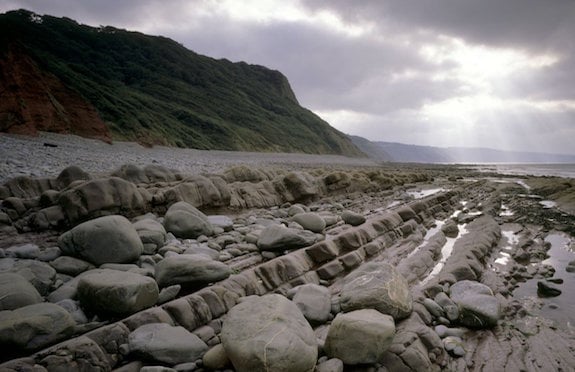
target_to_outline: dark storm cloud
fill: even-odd
[[[429,76],[444,69],[446,64],[434,64],[427,61],[415,50],[399,46],[388,41],[342,35],[315,25],[290,22],[279,22],[271,24],[246,24],[238,28],[236,23],[227,25],[223,21],[205,20],[210,24],[216,23],[224,26],[210,29],[203,28],[201,39],[193,36],[200,33],[199,29],[189,30],[176,38],[209,55],[226,55],[231,59],[254,61],[279,70],[288,76],[300,100],[318,110],[340,109],[357,110],[373,113],[382,113],[402,108],[419,106],[425,101],[446,99],[457,91],[457,84],[451,80],[433,81]],[[213,43],[212,40],[222,40],[224,43]],[[410,72],[414,72],[416,76],[410,76]]]
[[[575,3],[570,0],[440,0],[431,1],[411,0],[364,0],[359,2],[343,0],[306,0],[302,3],[313,9],[330,9],[352,22],[372,21],[386,29],[395,27],[404,30],[421,29],[460,37],[470,42],[494,46],[521,47],[538,50],[543,48],[556,46],[557,37],[565,30],[574,30]]]

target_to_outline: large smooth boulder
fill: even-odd
[[[459,323],[465,326],[473,328],[487,328],[496,326],[498,321],[502,316],[501,305],[499,301],[493,294],[490,288],[478,282],[468,280],[464,280],[453,284],[450,288],[450,294],[451,300],[457,304],[459,311]]]
[[[313,371],[317,360],[318,348],[316,339],[313,330],[296,305],[283,296],[275,294],[270,294],[260,297],[250,298],[232,308],[224,321],[221,336],[222,343],[235,369],[240,372],[264,372],[273,371],[282,372]]]
[[[29,305],[40,303],[44,300],[33,285],[20,275],[13,273],[0,273],[0,310],[12,310]]]
[[[292,228],[288,228],[282,225],[273,225],[264,229],[260,235],[257,242],[258,248],[262,251],[280,251],[305,247],[314,244],[317,238],[315,234],[311,232]]]
[[[57,305],[49,303],[41,303],[26,306],[15,310],[0,311],[0,346],[3,348],[14,348],[28,350],[33,350],[44,347],[69,336],[74,330],[75,323],[71,315],[63,308]]]
[[[167,232],[171,232],[176,237],[184,239],[194,239],[201,235],[213,235],[213,227],[210,223],[206,215],[190,204],[182,201],[174,204],[169,208],[165,215],[164,222],[164,226]]]
[[[325,351],[328,356],[334,358],[338,358],[348,365],[365,364],[371,364],[381,362],[387,349],[391,346],[395,333],[395,323],[391,316],[382,314],[375,310],[371,309],[355,310],[348,313],[339,313],[333,321],[329,329],[325,343]]]
[[[231,274],[231,270],[226,264],[212,259],[202,254],[185,254],[181,255],[176,255],[165,258],[156,264],[155,269],[155,277],[160,287],[165,287],[177,284],[206,284],[225,279]]]
[[[152,323],[140,326],[129,335],[128,342],[130,352],[146,359],[173,365],[197,361],[208,350],[208,346],[197,336],[180,326],[175,327],[164,323]]]
[[[315,284],[305,284],[297,288],[297,291],[292,301],[297,305],[306,319],[313,324],[321,324],[327,322],[329,319],[331,311],[331,296],[328,288]]]
[[[129,220],[122,216],[116,215],[98,218],[85,222],[62,234],[58,240],[58,244],[64,254],[77,257],[88,261],[97,266],[106,263],[128,263],[136,261],[143,252],[143,245],[137,232]]]
[[[132,183],[117,177],[112,177],[88,181],[62,192],[58,200],[58,204],[62,209],[68,220],[73,223],[91,218],[114,213],[126,213],[130,215],[138,215],[145,211],[151,198],[145,189],[139,189]]]
[[[325,229],[326,225],[325,221],[319,214],[311,212],[306,213],[301,213],[294,215],[292,219],[299,224],[305,229],[317,233],[321,233]]]
[[[129,272],[105,269],[93,270],[84,274],[78,283],[77,290],[77,296],[83,306],[99,314],[130,314],[152,306],[155,304],[158,299],[159,291],[158,286],[152,278]]]
[[[41,295],[47,295],[53,288],[56,278],[56,270],[46,263],[37,260],[27,259],[19,259],[5,258],[0,260],[0,272],[8,272],[15,273],[23,277],[31,283]]]
[[[374,309],[384,314],[390,315],[396,320],[404,319],[410,315],[412,311],[413,305],[412,297],[406,280],[392,265],[381,262],[372,262],[363,265],[346,277],[340,296],[341,309],[345,312],[361,309]]]

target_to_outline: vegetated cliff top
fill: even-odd
[[[285,76],[279,72],[260,66],[214,59],[194,53],[171,39],[108,27],[90,27],[66,18],[43,16],[24,10],[0,14],[0,62],[11,58],[11,62],[0,64],[0,100],[13,103],[0,105],[0,131],[25,132],[21,126],[48,120],[59,121],[59,125],[40,125],[40,130],[80,134],[87,131],[75,128],[82,125],[82,115],[93,107],[114,140],[131,140],[150,145],[157,144],[204,149],[274,152],[292,152],[338,154],[357,156],[365,156],[348,138],[310,111],[300,106]],[[52,112],[30,113],[28,108],[38,106],[35,102],[41,94],[30,94],[24,87],[31,85],[26,79],[37,79],[50,81],[39,85],[49,99],[39,106],[51,106]],[[15,60],[33,64],[37,72],[16,80],[8,79]],[[88,125],[99,129],[93,119]],[[76,103],[67,107],[70,100]]]

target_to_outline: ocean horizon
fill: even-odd
[[[538,176],[558,177],[569,178],[575,178],[575,163],[484,163],[480,164],[476,163],[468,164],[461,163],[460,165],[474,168],[481,172],[494,172],[507,175]]]

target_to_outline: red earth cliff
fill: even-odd
[[[78,94],[64,85],[58,78],[53,75],[43,72],[31,58],[13,47],[0,60],[0,132],[4,132],[16,134],[37,135],[39,131],[43,131],[67,134],[73,134],[85,137],[100,139],[107,142],[112,142],[109,129],[99,116],[95,108]]]

